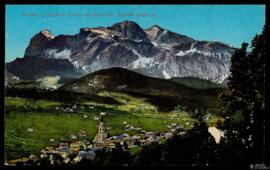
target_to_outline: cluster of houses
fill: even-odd
[[[168,132],[155,132],[147,131],[139,127],[135,127],[125,121],[123,122],[124,126],[124,129],[127,131],[134,130],[138,132],[138,133],[132,136],[130,136],[127,134],[121,134],[127,137],[123,139],[130,139],[133,141],[135,140],[140,146],[144,146],[152,143],[155,142],[159,143],[161,140],[162,139],[167,139],[172,137],[173,133],[174,133],[178,130],[180,130],[184,127],[178,125],[177,123],[172,123],[172,125],[168,125],[168,128],[170,128]],[[135,146],[134,145],[132,142],[131,145],[131,146]],[[181,134],[182,135],[184,132],[181,133]],[[130,143],[129,141],[126,142]],[[131,148],[133,147],[129,147]]]
[[[92,160],[95,158],[97,150],[105,149],[106,151],[110,151],[116,148],[122,148],[122,150],[127,150],[131,148],[135,148],[141,146],[145,146],[154,143],[159,143],[163,141],[172,137],[174,133],[180,134],[181,135],[185,133],[180,130],[184,127],[176,123],[167,124],[169,130],[166,132],[155,132],[147,131],[139,127],[135,127],[125,121],[122,122],[124,130],[128,131],[132,130],[137,132],[136,134],[132,135],[125,133],[119,135],[113,136],[108,137],[107,132],[108,127],[106,127],[102,118],[108,114],[103,111],[100,115],[100,121],[98,127],[98,131],[95,137],[92,142],[85,140],[79,140],[79,137],[86,137],[86,131],[82,130],[79,131],[78,134],[71,134],[70,138],[74,141],[70,143],[61,143],[56,147],[46,147],[41,150],[40,159],[44,158],[48,158],[51,165],[55,165],[55,155],[61,156],[64,163],[78,163],[83,159]],[[28,159],[37,161],[39,158],[34,155],[30,155]],[[50,139],[50,142],[55,143],[54,139]],[[32,131],[34,129],[28,129],[28,131]],[[72,109],[76,109],[75,105]]]
[[[55,107],[55,110],[60,111],[62,111],[68,113],[74,113],[79,109],[83,109],[87,108],[90,109],[94,109],[94,107],[92,106],[84,106],[80,105],[80,106],[75,104],[71,106],[59,106]]]
[[[74,113],[76,111],[77,107],[77,105],[74,105],[70,107],[68,106],[66,107],[62,106],[58,106],[54,108],[58,111],[61,111],[69,113]]]
[[[107,137],[106,129],[107,129],[101,117],[100,125],[99,123],[98,128],[98,132],[92,142],[85,140],[76,140],[70,143],[60,143],[58,147],[47,147],[41,150],[40,158],[45,158],[45,157],[49,158],[50,162],[52,165],[55,163],[54,156],[56,154],[62,157],[64,163],[78,163],[83,159],[92,160],[95,158],[97,150],[105,149],[106,151],[110,151],[118,146],[125,150],[136,147],[148,145],[152,143],[159,143],[161,139],[167,139],[172,137],[173,132],[148,132],[140,128],[134,128],[141,132],[134,135],[130,135],[126,133],[121,134],[116,136]],[[123,121],[126,126],[124,127],[134,127]],[[70,155],[73,155],[73,159],[70,158]],[[80,133],[84,133],[84,131],[80,131]]]
[[[92,160],[94,159],[96,154],[95,151],[99,148],[94,148],[90,141],[86,140],[76,140],[70,143],[60,143],[58,147],[45,147],[45,148],[41,150],[40,158],[49,158],[50,164],[54,166],[55,160],[56,159],[52,159],[56,156],[54,155],[58,155],[62,157],[64,163],[75,163],[79,162],[83,158]],[[71,159],[70,155],[73,155],[73,159]]]
[[[184,127],[182,127],[184,126],[179,124],[179,123],[170,123],[172,124],[168,124],[166,125],[169,130],[169,131],[174,132],[182,131]],[[191,122],[186,122],[186,125],[189,125],[190,123]],[[180,132],[181,134],[185,132]]]

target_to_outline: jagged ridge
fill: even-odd
[[[206,41],[197,41],[189,37],[172,32],[156,25],[144,30],[136,23],[132,21],[124,21],[115,24],[110,27],[85,28],[81,28],[79,33],[75,35],[61,35],[55,36],[48,30],[44,30],[34,36],[31,40],[25,52],[25,57],[34,57],[48,59],[65,59],[72,63],[81,76],[103,69],[115,67],[120,67],[135,71],[149,76],[168,79],[174,77],[195,77],[210,80],[217,83],[223,82],[229,76],[230,58],[235,49],[227,45],[220,42]]]

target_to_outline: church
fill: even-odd
[[[105,141],[107,137],[106,129],[103,119],[102,115],[101,118],[101,120],[99,125],[98,128],[98,132],[95,137],[93,141],[94,144],[101,144],[105,143]]]

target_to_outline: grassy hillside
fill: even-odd
[[[98,93],[103,90],[114,92],[119,92],[128,94],[132,96],[138,97],[142,97],[147,98],[148,102],[158,106],[161,111],[170,111],[174,109],[177,105],[181,105],[185,107],[190,110],[196,106],[197,107],[206,109],[211,107],[215,108],[218,107],[217,98],[219,94],[226,89],[221,88],[209,89],[199,89],[188,87],[184,85],[174,81],[156,78],[148,77],[141,74],[120,68],[112,68],[98,71],[83,77],[65,85],[60,88],[60,90],[64,90],[88,94],[94,94]]]

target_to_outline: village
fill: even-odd
[[[42,149],[39,156],[32,154],[28,157],[23,158],[9,161],[5,164],[10,165],[15,165],[19,162],[26,162],[30,160],[36,162],[40,159],[48,158],[51,165],[55,165],[55,155],[61,156],[63,159],[63,163],[70,163],[75,164],[79,162],[84,159],[89,160],[93,160],[96,155],[96,151],[104,149],[109,152],[116,148],[116,147],[120,147],[123,151],[128,151],[129,149],[136,148],[148,145],[154,143],[160,143],[172,137],[176,132],[179,136],[185,134],[183,130],[183,126],[176,123],[172,123],[167,125],[169,130],[165,132],[157,132],[147,131],[139,127],[135,127],[126,121],[121,122],[123,128],[127,133],[120,134],[115,136],[108,137],[107,130],[111,128],[106,126],[103,120],[107,113],[105,112],[101,112],[99,117],[93,118],[96,120],[100,120],[98,127],[98,131],[96,135],[92,141],[86,140],[79,140],[79,137],[85,137],[87,133],[83,130],[79,130],[78,134],[71,134],[69,138],[73,141],[69,143],[67,142],[60,143],[57,147],[48,146]],[[129,135],[127,131],[134,131],[137,132],[133,135]],[[27,131],[31,132],[35,130],[28,127]],[[55,143],[55,139],[50,139],[50,143]]]
[[[141,147],[149,145],[155,143],[161,144],[174,135],[183,135],[186,133],[183,126],[176,122],[169,123],[165,124],[168,130],[160,132],[156,132],[148,131],[140,127],[133,125],[127,121],[119,122],[121,125],[125,133],[113,136],[109,136],[107,132],[112,127],[107,127],[104,121],[105,117],[111,113],[105,112],[100,112],[98,116],[94,116],[93,119],[99,122],[97,126],[98,130],[97,133],[92,141],[87,140],[87,135],[86,131],[82,129],[76,134],[70,134],[69,139],[70,142],[65,142],[67,138],[61,137],[61,142],[55,146],[56,142],[54,138],[48,139],[52,146],[48,146],[42,149],[39,156],[32,154],[28,157],[24,157],[19,159],[14,160],[10,160],[5,163],[7,165],[14,165],[14,166],[18,163],[27,163],[28,161],[37,162],[42,159],[48,159],[51,165],[55,165],[60,160],[57,160],[57,156],[62,158],[62,163],[67,164],[76,164],[83,160],[94,160],[96,156],[97,151],[105,150],[107,152],[120,148],[124,151],[128,151],[135,148],[140,149]],[[72,113],[79,109],[84,109],[84,106],[74,105],[70,107],[57,107],[54,109],[58,111],[60,110],[67,113]],[[223,137],[223,133],[214,127],[209,127],[208,131],[214,138],[217,144],[219,142],[220,138]],[[35,129],[28,127],[27,132],[31,133],[35,132]],[[88,115],[81,115],[83,119],[88,119]],[[189,126],[191,122],[186,122],[186,125]],[[95,107],[89,106],[89,109],[93,109]]]
[[[105,116],[109,113],[105,112],[100,112],[100,117],[96,116],[93,118],[97,121],[99,121],[98,129],[97,133],[92,141],[88,140],[78,140],[82,137],[86,137],[86,130],[81,130],[76,134],[71,134],[70,138],[73,142],[65,142],[59,143],[57,147],[49,146],[42,149],[39,156],[32,154],[27,158],[27,157],[22,158],[6,162],[6,165],[15,165],[19,162],[24,163],[28,161],[38,162],[38,160],[46,158],[48,159],[51,165],[55,165],[56,161],[56,155],[61,157],[63,161],[62,163],[69,164],[74,164],[78,163],[82,160],[94,160],[96,156],[96,152],[105,149],[106,152],[109,152],[116,148],[120,147],[123,151],[127,151],[133,148],[138,148],[155,143],[161,144],[174,135],[183,135],[186,133],[182,125],[178,123],[171,123],[166,125],[169,130],[162,132],[157,132],[147,131],[140,127],[136,127],[126,121],[121,122],[123,129],[127,132],[114,136],[108,136],[107,131],[111,128],[106,126],[104,120]],[[224,136],[223,133],[214,127],[209,127],[208,131],[214,138],[217,144],[219,142],[220,138]],[[30,128],[27,129],[28,132],[32,132],[36,129]],[[128,134],[129,130],[136,133],[132,135]],[[55,143],[55,139],[51,138],[50,143]],[[85,114],[83,117],[87,118]]]

